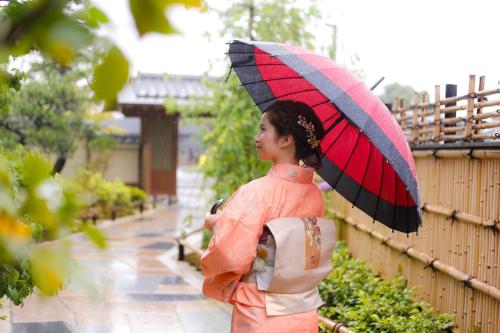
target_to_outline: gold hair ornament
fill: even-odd
[[[298,119],[299,119],[297,123],[301,126],[304,127],[307,133],[307,141],[311,149],[314,149],[319,146],[320,142],[320,141],[316,139],[316,137],[314,133],[315,132],[315,128],[312,122],[308,122],[304,116],[300,115],[299,114]]]

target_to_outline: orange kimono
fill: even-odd
[[[289,164],[275,164],[266,176],[252,181],[240,187],[232,196],[214,224],[214,236],[201,259],[201,267],[204,275],[203,294],[211,298],[233,304],[232,332],[257,332],[261,333],[272,332],[318,332],[317,310],[307,312],[281,316],[267,316],[264,296],[265,292],[258,290],[255,283],[240,282],[240,278],[251,269],[259,238],[263,231],[264,224],[273,219],[281,217],[304,217],[311,216],[324,217],[324,204],[321,192],[312,181],[314,169]]]

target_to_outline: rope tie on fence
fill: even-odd
[[[437,154],[438,150],[435,148],[434,147],[432,154],[432,156],[435,158],[433,159],[438,159],[441,158],[437,156]]]
[[[457,219],[456,216],[459,211],[458,211],[454,209],[453,210],[450,216],[446,218],[447,220],[451,219],[451,224],[453,225],[456,219]]]
[[[435,258],[431,260],[428,264],[424,266],[424,270],[428,268],[430,268],[434,271],[436,270],[434,266],[434,264],[438,259],[439,258]]]
[[[408,250],[412,248],[412,246],[409,246],[407,247],[402,250],[400,255],[408,255]]]
[[[494,235],[496,235],[497,232],[500,232],[500,220],[493,220],[492,224],[484,226],[485,229],[490,229],[492,230]]]
[[[472,288],[472,284],[471,283],[472,279],[476,278],[475,277],[471,275],[470,275],[464,280],[463,281],[463,282],[466,288],[467,287]]]
[[[392,238],[390,237],[386,237],[388,238],[384,238],[381,242],[382,245],[387,246],[388,246],[388,241]]]
[[[462,155],[465,157],[469,157],[471,160],[475,160],[479,159],[473,156],[474,149],[470,149],[468,153]]]

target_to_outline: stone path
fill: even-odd
[[[44,298],[34,294],[28,298],[22,308],[6,304],[8,321],[0,321],[0,332],[5,333],[137,333],[174,332],[196,333],[229,332],[230,314],[219,305],[203,297],[199,292],[200,275],[186,264],[175,262],[176,245],[173,239],[183,225],[182,220],[188,215],[192,213],[195,226],[200,224],[206,207],[209,203],[205,200],[206,194],[200,192],[201,180],[198,175],[180,170],[178,174],[179,187],[178,192],[179,200],[176,205],[159,207],[154,213],[150,212],[141,217],[130,218],[110,224],[102,228],[109,240],[108,250],[102,251],[98,250],[82,235],[73,235],[73,253],[89,276],[95,281],[96,297],[91,297],[77,287],[77,281],[52,298]]]

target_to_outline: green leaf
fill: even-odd
[[[105,236],[102,232],[101,230],[94,226],[89,224],[86,224],[88,225],[84,226],[83,230],[90,240],[97,246],[101,249],[105,249],[107,246],[107,240]]]
[[[95,94],[95,98],[109,103],[113,103],[119,91],[120,91],[127,81],[129,73],[129,63],[122,53],[117,47],[113,47],[108,52],[101,63],[95,67],[94,71],[93,80],[91,86]]]
[[[172,26],[166,15],[167,8],[175,4],[182,4],[188,7],[201,7],[201,0],[129,0],[130,9],[134,18],[138,33],[141,36],[149,32],[156,32],[169,34],[178,32]]]
[[[93,28],[97,28],[102,24],[110,23],[109,22],[109,20],[107,16],[103,11],[96,7],[90,7],[86,12],[85,21],[89,26]]]
[[[64,285],[64,283],[68,280],[70,273],[68,254],[59,250],[44,248],[38,248],[34,250],[30,259],[33,273],[33,277],[35,284],[43,294],[51,296],[56,294]]]
[[[39,37],[41,40],[42,49],[50,55],[54,60],[63,65],[66,66],[74,61],[79,48],[83,45],[87,45],[90,41],[90,33],[86,27],[70,20],[62,20],[53,23],[46,33]]]
[[[41,155],[36,153],[28,153],[24,161],[23,178],[25,186],[32,191],[38,185],[50,176],[51,171],[52,167],[49,161]]]

